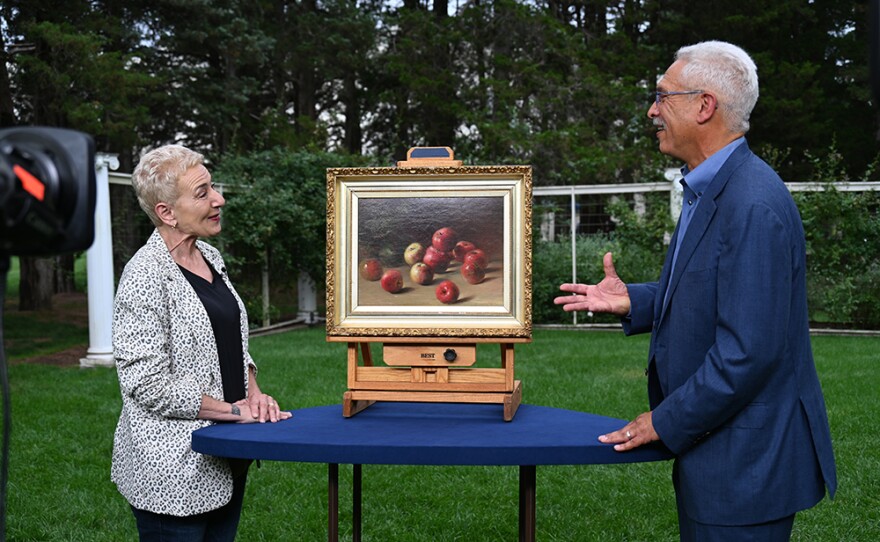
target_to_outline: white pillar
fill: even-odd
[[[112,341],[112,326],[114,281],[111,222],[109,190],[109,169],[117,169],[119,165],[117,155],[98,153],[95,159],[96,183],[95,240],[87,252],[87,275],[89,330],[89,346],[86,357],[80,360],[80,365],[86,367],[106,366],[111,368],[114,364]]]
[[[298,289],[298,318],[308,323],[314,323],[317,319],[317,304],[316,295],[317,291],[315,281],[304,271],[300,271],[298,278],[297,291]]]

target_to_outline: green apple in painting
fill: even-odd
[[[433,281],[434,275],[433,270],[426,264],[422,262],[418,262],[413,264],[410,270],[410,277],[415,283],[423,285],[429,284]]]
[[[404,252],[404,259],[407,264],[411,266],[420,261],[424,258],[426,250],[422,243],[414,242],[407,247]]]

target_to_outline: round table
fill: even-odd
[[[512,421],[503,421],[503,406],[495,404],[377,402],[354,417],[344,418],[341,404],[293,410],[293,418],[277,423],[253,424],[216,424],[192,433],[192,447],[197,452],[223,457],[267,460],[327,463],[329,471],[328,538],[332,541],[338,540],[338,464],[354,465],[354,495],[353,540],[360,540],[361,506],[361,464],[426,465],[491,465],[520,467],[519,524],[521,541],[534,541],[536,466],[625,463],[667,460],[673,455],[659,442],[622,453],[597,440],[598,435],[620,429],[627,421],[583,412],[525,404],[521,405]]]

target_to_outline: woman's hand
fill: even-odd
[[[241,404],[246,405],[250,419],[244,423],[250,423],[254,422],[265,423],[266,421],[275,422],[289,418],[293,415],[289,412],[281,411],[277,402],[270,396],[260,392],[251,394],[247,399],[242,400],[235,404],[240,406],[242,412],[242,416],[245,416],[245,408],[241,408]]]
[[[275,422],[293,417],[291,413],[281,411],[277,402],[269,395],[262,393],[256,379],[255,369],[252,365],[249,369],[249,376],[248,395],[247,399],[243,400],[248,406],[249,413],[252,418],[252,422],[259,421],[261,424],[267,421]]]

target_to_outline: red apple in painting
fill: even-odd
[[[449,255],[445,252],[441,252],[432,246],[427,248],[423,261],[426,264],[430,267],[434,273],[442,273],[446,271],[450,261]]]
[[[401,274],[397,269],[392,269],[385,272],[382,276],[380,282],[382,288],[391,293],[396,293],[403,289],[403,279]]]
[[[472,262],[476,264],[485,270],[488,266],[488,259],[484,251],[480,249],[475,249],[470,251],[465,255],[464,260],[465,264]]]
[[[375,281],[381,278],[383,271],[383,267],[379,260],[374,258],[367,258],[369,259],[362,260],[359,266],[360,275],[365,279],[369,281]]]
[[[485,279],[485,270],[473,261],[471,261],[464,264],[461,269],[461,274],[466,281],[471,284],[479,284]]]
[[[404,252],[404,259],[407,264],[411,266],[417,262],[420,262],[424,258],[426,250],[420,243],[414,242],[407,247]]]
[[[410,277],[415,283],[423,285],[431,283],[434,277],[434,272],[428,265],[422,262],[417,262],[410,268]]]
[[[471,251],[476,249],[476,246],[472,243],[468,241],[459,241],[453,249],[454,257],[456,261],[463,262],[466,254]]]
[[[451,251],[455,247],[457,240],[457,233],[451,228],[445,227],[437,230],[432,237],[432,246],[437,250],[444,253]]]
[[[438,286],[435,291],[435,294],[438,300],[445,304],[450,304],[454,303],[458,300],[460,292],[458,287],[452,280],[443,280]]]

